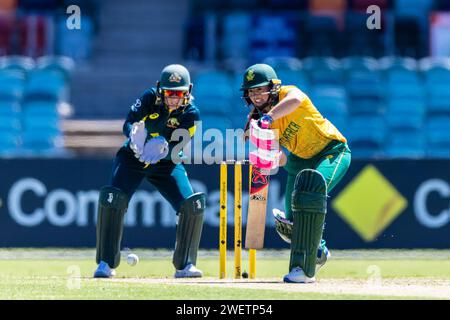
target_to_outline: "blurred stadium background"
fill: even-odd
[[[51,245],[95,246],[93,215],[80,216],[80,190],[97,190],[108,181],[112,157],[124,139],[121,128],[129,107],[144,89],[155,84],[163,67],[170,63],[183,63],[191,70],[194,86],[193,93],[201,111],[204,128],[242,128],[247,112],[239,93],[242,72],[250,63],[265,62],[271,64],[285,84],[295,84],[310,96],[319,110],[347,136],[355,163],[337,194],[342,200],[331,208],[338,214],[329,216],[327,229],[338,247],[448,247],[450,180],[450,134],[450,0],[209,0],[129,0],[0,0],[0,154],[3,164],[1,193],[4,229],[0,245]],[[152,244],[171,247],[174,221],[164,222],[165,206],[155,199],[155,213],[151,216],[144,214],[143,223],[129,221],[130,229],[143,228],[129,238],[132,245]],[[214,247],[218,237],[214,195],[218,185],[209,177],[219,175],[211,168],[205,170],[193,167],[191,171],[199,186],[213,195],[209,198],[212,218],[206,220],[205,247]],[[12,204],[16,185],[26,178],[37,179],[50,189],[69,190],[70,196],[53,196],[53,207],[41,198],[48,193],[29,189],[41,197],[31,196]],[[358,207],[352,212],[341,207],[353,207],[342,197],[348,185],[360,187],[354,195],[376,211],[372,214]],[[369,5],[377,5],[381,10],[381,30],[369,30],[366,25]],[[71,4],[81,8],[81,29],[70,30],[65,23],[71,14],[66,11]],[[440,179],[430,189],[433,194],[424,200],[426,211],[417,204],[418,189],[431,179]],[[35,217],[33,208],[43,207],[47,218],[34,223],[18,219],[17,203],[21,204],[22,216]],[[394,211],[387,205],[370,203],[375,196],[401,202]],[[285,176],[281,175],[274,183],[274,193],[282,194]],[[283,244],[274,236],[268,239],[269,246],[278,247]],[[83,198],[95,209],[95,192]],[[156,227],[166,222],[170,233]],[[282,197],[274,196],[277,206],[282,207]],[[366,200],[361,194],[364,190],[371,194]],[[156,233],[148,235],[148,227],[154,228]],[[45,230],[49,239],[39,238]],[[154,193],[148,193],[149,198],[159,199]],[[8,239],[15,232],[15,240]]]

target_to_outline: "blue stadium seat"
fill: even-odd
[[[308,77],[307,76],[304,72],[300,71],[286,70],[276,70],[277,75],[280,80],[281,78],[282,84],[283,85],[293,85],[305,92],[309,92],[309,86],[310,86]]]
[[[417,86],[421,86],[423,85],[423,81],[418,73],[413,71],[403,70],[394,70],[387,72],[386,76],[387,84],[387,85],[392,86],[394,86],[398,84],[407,84]]]
[[[399,130],[393,130],[389,132],[388,137],[386,141],[385,152],[386,156],[393,158],[408,158],[419,159],[425,157],[425,138],[421,130],[406,130],[403,129]]]
[[[347,91],[349,98],[354,99],[368,99],[381,100],[383,93],[383,87],[381,83],[375,83],[365,82],[361,79],[357,80],[348,81],[346,84]]]
[[[428,106],[427,111],[428,115],[450,115],[450,88],[449,86],[450,82],[446,82],[448,83],[436,84],[433,86],[428,88]]]
[[[223,71],[215,70],[210,71],[206,71],[200,72],[194,75],[193,79],[194,89],[203,93],[203,91],[213,91],[217,90],[221,93],[224,92],[228,94],[232,89],[231,76],[227,73]]]
[[[50,155],[61,154],[64,149],[62,144],[63,136],[60,124],[60,118],[51,105],[34,103],[32,104],[28,104],[24,107],[23,120],[22,118],[23,128],[22,139],[23,143],[21,151],[24,156],[43,155]]]
[[[35,63],[33,59],[29,57],[21,56],[6,56],[0,60],[0,69],[4,69],[18,71],[22,73],[24,75],[26,75],[28,71],[29,71],[35,67]]]
[[[225,115],[229,113],[232,107],[232,103],[234,95],[232,81],[230,75],[227,73],[219,71],[211,71],[207,72],[203,72],[196,75],[193,80],[194,85],[193,89],[193,93],[197,106],[199,107],[203,114],[220,114]]]
[[[429,117],[425,126],[426,130],[427,146],[426,145],[428,157],[437,158],[450,158],[450,134],[449,136],[448,131],[450,120],[450,116],[439,116],[435,117]]]
[[[25,130],[22,135],[22,147],[21,152],[24,156],[31,155],[29,156],[38,155],[53,155],[61,153],[64,151],[63,144],[63,136],[55,132],[44,130],[30,130],[32,131]]]
[[[55,117],[47,115],[43,115],[41,116],[33,116],[29,117],[25,116],[22,120],[22,124],[23,126],[24,132],[30,132],[30,133],[34,132],[38,133],[43,132],[48,135],[58,135],[62,134],[61,125],[58,117]]]
[[[392,86],[400,84],[405,85],[423,86],[424,81],[420,73],[417,60],[410,58],[388,57],[380,59],[380,67],[384,73],[384,77],[387,81],[387,85]]]
[[[347,93],[344,86],[340,85],[328,85],[326,84],[322,85],[318,84],[311,88],[310,93],[309,93],[311,98],[314,99],[318,97],[327,97],[339,100],[347,100]]]
[[[233,75],[232,76],[232,87],[233,93],[236,97],[236,95],[240,97],[242,96],[242,91],[240,91],[241,86],[243,82],[244,76],[243,72],[238,72]]]
[[[341,67],[344,71],[348,72],[355,71],[371,71],[378,70],[379,68],[379,62],[375,58],[366,56],[351,56],[341,59]]]
[[[426,58],[421,60],[421,69],[424,75],[428,97],[428,115],[450,115],[450,92],[449,88],[450,78],[450,59],[446,58]]]
[[[394,99],[387,101],[386,116],[386,122],[389,128],[393,129],[418,130],[422,129],[424,124],[426,107],[425,102],[417,99]]]
[[[18,102],[22,98],[24,90],[25,82],[25,78],[22,72],[16,70],[0,69],[0,101],[11,102]]]
[[[19,116],[20,112],[21,112],[21,105],[17,102],[10,102],[0,101],[0,116]]]
[[[303,65],[303,69],[307,72],[312,85],[324,85],[328,84],[333,85],[341,85],[343,80],[342,75],[342,71],[340,68],[340,62],[334,58],[326,57],[309,57],[302,60]]]
[[[19,115],[1,115],[0,113],[0,131],[3,132],[9,132],[17,134],[21,133],[22,125]]]
[[[349,99],[349,112],[351,116],[366,115],[370,115],[374,116],[379,115],[383,115],[385,112],[385,105],[383,100],[379,100],[370,98],[362,97],[353,98]]]
[[[396,71],[405,71],[416,72],[420,71],[419,68],[419,63],[416,59],[408,57],[390,56],[386,56],[378,60],[379,64],[379,68],[385,72]]]
[[[243,78],[243,74],[241,73],[237,73],[235,74],[234,74],[232,79],[233,97],[231,101],[231,109],[234,114],[239,118],[244,117],[249,113],[250,109],[247,105],[244,99],[242,98],[244,93],[244,92],[239,90],[242,84]],[[234,119],[232,123],[235,123]]]
[[[351,114],[382,114],[384,110],[383,101],[383,87],[380,75],[377,71],[370,71],[364,67],[360,69],[348,69],[346,75],[346,87],[349,100]]]
[[[61,101],[65,101],[69,100],[68,91],[68,86],[64,77],[64,75],[57,71],[51,70],[40,69],[35,69],[29,73],[29,74],[25,88],[25,99],[30,100],[40,100]]]
[[[399,84],[392,85],[386,85],[385,90],[384,96],[385,95],[387,99],[396,99],[400,98],[409,99],[423,100],[426,98],[426,94],[424,86],[417,84]]]
[[[345,100],[339,100],[329,97],[317,97],[313,100],[311,100],[321,114],[331,120],[334,117],[347,117],[348,113],[348,107]]]
[[[450,58],[425,58],[420,61],[420,68],[425,78],[426,83],[430,88],[435,84],[449,83],[450,79]]]
[[[21,140],[20,135],[15,132],[4,131],[0,131],[0,156],[16,155],[21,144]]]
[[[328,119],[336,128],[344,134],[346,133],[346,129],[349,119],[348,115],[345,113],[346,105],[341,102],[336,102],[333,104],[329,103],[325,105],[325,102],[320,100],[318,101],[314,104],[324,118]]]
[[[75,66],[73,59],[63,56],[45,56],[37,59],[36,64],[36,68],[43,70],[49,71],[58,72],[64,75],[66,81],[68,81],[71,73],[74,70]]]
[[[425,81],[427,85],[430,89],[436,84],[445,84],[450,82],[450,70],[440,69],[433,69],[426,72],[425,73]]]
[[[276,71],[287,70],[301,70],[302,68],[302,64],[301,60],[295,57],[294,57],[272,56],[274,57],[268,57],[264,59],[263,63],[268,64],[273,67]]]
[[[311,93],[309,96],[313,103],[321,114],[326,118],[330,120],[333,124],[341,130],[346,126],[348,118],[348,109],[347,98],[345,88],[338,86],[331,86],[324,85],[320,86],[316,86],[311,89]]]
[[[33,102],[28,102],[23,105],[23,112],[25,117],[49,117],[53,119],[58,119],[59,117],[58,111],[58,107],[57,103],[52,102],[40,101],[31,101]]]
[[[352,155],[356,158],[375,158],[383,156],[383,145],[386,135],[386,128],[383,117],[363,116],[355,116],[350,119],[349,125],[345,133],[348,137],[350,149],[352,150]]]

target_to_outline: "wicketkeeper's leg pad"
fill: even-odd
[[[292,210],[294,223],[293,226],[291,243],[290,270],[295,267],[301,267],[305,274],[309,277],[315,276],[315,269],[317,258],[317,252],[323,234],[323,230],[327,208],[327,188],[326,181],[323,176],[319,171],[311,169],[304,169],[297,175],[292,196]]]
[[[184,201],[180,210],[176,233],[176,243],[173,258],[173,264],[177,270],[181,270],[185,268],[187,264],[191,264],[196,265],[197,255],[198,249],[200,242],[203,225],[203,221],[205,206],[205,195],[202,193],[195,193]]]
[[[96,260],[97,264],[104,260],[111,268],[116,268],[120,263],[120,247],[123,231],[123,224],[124,216],[128,206],[128,195],[119,189],[111,186],[106,186],[101,188],[99,196],[97,228],[97,236],[96,249],[97,247]]]

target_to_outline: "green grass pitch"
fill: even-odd
[[[200,279],[173,279],[172,252],[165,250],[133,250],[141,259],[135,267],[128,266],[125,253],[121,264],[117,269],[117,276],[113,279],[91,279],[95,266],[95,251],[91,249],[82,250],[64,249],[0,249],[0,299],[131,299],[195,300],[204,299],[213,300],[232,299],[259,300],[282,299],[450,299],[450,251],[440,250],[382,250],[344,251],[332,250],[332,257],[318,274],[316,284],[283,284],[282,277],[288,272],[289,251],[262,251],[257,253],[257,279],[252,279],[233,280],[233,253],[229,251],[227,264],[228,280],[218,280],[219,261],[217,251],[200,251],[197,266],[204,271],[204,277]],[[242,260],[244,270],[248,270],[248,259],[245,251]]]

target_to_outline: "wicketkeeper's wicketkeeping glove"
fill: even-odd
[[[133,123],[132,128],[130,134],[130,147],[133,151],[135,155],[136,158],[140,158],[143,152],[147,136],[147,131],[145,127],[145,123],[144,121],[141,121]]]
[[[165,138],[161,136],[158,136],[151,139],[145,143],[144,148],[139,160],[143,162],[153,164],[164,158],[168,155],[169,149],[169,145]]]

